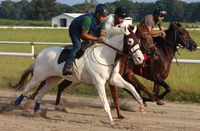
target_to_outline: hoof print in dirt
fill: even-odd
[[[67,110],[63,107],[56,106],[55,109],[55,111],[58,111],[62,112],[67,113]]]
[[[47,110],[38,110],[40,111],[34,112],[34,116],[37,117],[42,117],[46,119],[49,119],[49,117],[47,117]]]

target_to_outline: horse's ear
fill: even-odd
[[[128,25],[128,27],[131,31],[132,30],[135,28],[131,25]]]
[[[178,26],[176,24],[178,23],[175,22],[171,22],[169,26],[169,29],[171,29]]]
[[[181,27],[183,26],[179,23],[181,22],[177,22],[177,24],[180,28]]]
[[[127,28],[128,27],[123,28],[125,29],[125,33],[124,31],[125,35],[129,35],[130,34],[132,30],[129,28],[130,26]]]
[[[137,25],[135,25],[133,31],[135,34],[137,30]]]
[[[129,25],[128,28],[129,32],[134,32],[135,33],[137,29],[137,26],[135,26]]]

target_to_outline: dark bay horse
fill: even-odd
[[[135,77],[134,73],[154,82],[154,87],[153,94],[155,94],[154,98],[159,99],[158,103],[162,105],[163,104],[160,100],[164,98],[170,91],[170,86],[164,81],[168,76],[170,70],[171,64],[177,50],[177,47],[186,48],[191,51],[193,51],[197,49],[197,45],[194,41],[190,36],[187,30],[179,23],[171,23],[169,27],[166,31],[167,37],[164,39],[160,37],[155,38],[156,45],[157,51],[156,53],[159,55],[159,59],[155,60],[150,58],[146,60],[146,65],[148,65],[143,67],[132,64],[132,71],[125,71],[123,75],[123,77],[126,73],[125,80],[132,78],[134,82],[132,82],[128,81],[133,84],[135,87],[140,86],[141,86],[140,82],[133,78]],[[122,116],[120,113],[119,105],[117,105],[119,101],[118,98],[117,92],[114,94],[113,92],[113,98],[116,104],[116,105],[118,116]],[[159,95],[160,90],[160,86],[164,87],[165,91],[161,94]],[[113,91],[114,93],[116,91],[115,87],[111,87]],[[152,96],[145,92],[149,97]]]
[[[133,68],[134,73],[144,77],[145,78],[154,82],[154,89],[153,91],[156,96],[160,99],[163,99],[170,91],[170,86],[164,81],[168,76],[172,61],[174,57],[177,50],[177,47],[186,48],[191,51],[193,51],[197,49],[197,45],[194,41],[190,36],[188,31],[179,23],[171,23],[168,29],[166,32],[167,35],[165,39],[164,39],[160,37],[156,37],[154,40],[157,44],[156,43],[157,52],[155,52],[159,55],[159,59],[158,60],[148,59],[146,62],[147,66],[146,66],[141,69],[141,68],[141,67],[134,65]],[[163,93],[159,95],[160,86],[164,87],[165,91]],[[141,70],[142,70],[143,73],[141,75]]]

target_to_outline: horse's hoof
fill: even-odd
[[[8,105],[4,105],[0,106],[0,113],[5,112],[9,112],[17,108],[16,107],[16,106],[12,104]]]
[[[112,120],[110,123],[111,126],[114,126],[115,124],[114,120],[113,122]]]
[[[34,111],[34,116],[39,117],[39,116],[44,118],[48,118],[47,115],[47,111],[45,110],[39,110],[35,112]]]
[[[7,106],[3,105],[1,105],[0,108],[0,113],[1,113],[7,110]]]
[[[146,112],[144,108],[145,107],[139,107],[139,111],[142,113],[145,113]]]
[[[126,118],[122,115],[119,115],[118,118],[119,119],[123,119]]]
[[[155,103],[158,105],[164,105],[165,103],[160,100],[159,100]]]
[[[145,108],[146,106],[147,108],[147,103],[145,102],[143,102]]]
[[[63,112],[67,113],[67,111],[64,107],[56,106],[55,109],[57,111]]]

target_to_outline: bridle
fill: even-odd
[[[133,46],[129,51],[128,53],[125,52],[120,50],[117,48],[112,46],[104,41],[103,41],[99,43],[103,45],[104,45],[114,50],[120,54],[123,55],[128,55],[128,57],[134,54],[135,52],[136,54],[136,51],[140,50],[140,48],[139,43],[133,43],[135,44],[131,46]],[[107,66],[113,66],[116,64],[116,60],[115,63],[107,65],[100,62],[99,62],[95,56],[94,49],[93,51],[93,55],[97,62],[102,65]],[[94,48],[96,47],[98,46],[94,46]],[[122,43],[125,44],[125,42]],[[129,44],[127,43],[126,43],[127,45]]]
[[[184,40],[185,39],[181,36],[183,35],[180,35],[180,30],[184,29],[184,27],[178,27],[178,26],[174,24],[175,28],[174,29],[174,43],[177,43],[176,47],[177,45],[179,48],[186,48],[184,47],[188,48],[189,45],[192,41],[193,43],[193,41],[190,37],[188,41]],[[177,39],[177,35],[179,37],[181,41],[185,46],[181,45],[181,44],[176,42],[178,42]],[[176,48],[177,51],[177,46]]]
[[[136,53],[136,51],[140,50],[139,43],[134,43],[133,47],[130,49],[128,53],[127,53],[116,48],[108,44],[104,41],[102,41],[101,44],[105,45],[114,50],[122,55],[134,55],[132,54]],[[122,43],[125,44],[125,43],[126,42]],[[138,47],[135,46],[139,45],[138,46]],[[126,44],[128,44],[127,42]]]

